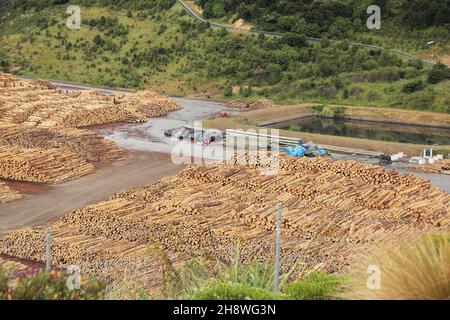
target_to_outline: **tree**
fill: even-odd
[[[231,85],[226,85],[228,86],[225,86],[224,92],[224,96],[227,97],[231,97],[233,94],[233,90]]]
[[[343,99],[348,99],[350,95],[348,88],[346,88],[348,87],[344,88],[342,96]]]
[[[282,35],[280,42],[286,44],[293,47],[303,47],[307,46],[307,41],[305,36],[300,34],[289,32]]]
[[[407,93],[413,93],[422,90],[425,86],[425,85],[422,80],[415,80],[404,85],[402,89],[402,92]]]
[[[428,83],[432,84],[436,84],[440,82],[445,80],[450,79],[450,69],[444,64],[439,62],[432,67],[428,75],[428,80],[427,78]]]
[[[103,40],[100,35],[96,35],[93,40],[94,44],[97,46],[101,46],[103,44]]]

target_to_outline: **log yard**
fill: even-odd
[[[241,307],[248,305],[253,315],[269,311],[280,320],[301,307],[296,304],[280,304],[280,300],[450,300],[450,31],[449,1],[380,1],[372,6],[361,0],[313,1],[111,0],[0,0],[0,300],[141,300],[171,319],[183,316],[217,319],[223,300],[238,301],[222,307],[236,316],[246,315]]]
[[[127,277],[143,283],[143,289],[155,294],[160,292],[163,282],[163,270],[166,265],[179,266],[195,257],[225,263],[233,262],[237,243],[241,247],[240,262],[250,264],[254,259],[264,262],[272,261],[275,248],[273,236],[276,226],[275,208],[282,202],[284,210],[282,221],[281,270],[287,272],[300,260],[312,269],[330,273],[346,273],[358,259],[381,246],[407,243],[425,234],[448,231],[450,220],[450,195],[423,178],[355,160],[338,160],[327,157],[296,157],[283,153],[278,154],[279,172],[275,175],[261,175],[258,155],[248,152],[225,163],[209,164],[195,164],[173,168],[172,173],[153,182],[114,192],[97,202],[94,198],[74,209],[69,205],[43,219],[23,227],[1,228],[0,251],[4,259],[13,258],[46,264],[46,230],[52,229],[52,264],[59,269],[76,264],[88,275],[110,283],[119,283]],[[66,92],[46,81],[24,80],[8,74],[0,74],[0,101],[0,201],[11,206],[0,205],[0,218],[5,220],[13,207],[21,208],[22,197],[43,201],[48,190],[30,191],[23,185],[30,184],[38,190],[43,186],[79,182],[81,188],[84,176],[95,175],[96,171],[114,169],[115,164],[126,161],[134,151],[122,149],[112,140],[106,139],[95,131],[96,126],[117,123],[143,123],[148,118],[162,117],[182,108],[181,104],[172,99],[150,92],[140,92],[109,96],[95,91]],[[436,164],[419,167],[422,172],[437,172],[445,170],[446,162],[442,160],[441,167]],[[64,203],[56,188],[52,195]],[[109,184],[107,177],[101,184]]]

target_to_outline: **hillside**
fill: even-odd
[[[71,1],[71,4],[80,4],[82,9],[82,30],[69,30],[66,26],[67,0],[43,1],[6,2],[0,22],[0,65],[3,69],[23,75],[117,87],[148,89],[179,96],[205,93],[216,98],[225,98],[266,96],[280,103],[316,102],[383,107],[394,107],[450,113],[449,81],[450,71],[441,64],[432,70],[416,61],[407,61],[392,53],[376,51],[353,46],[347,42],[331,42],[326,40],[316,43],[307,42],[302,34],[290,32],[279,38],[231,32],[218,29],[192,19],[175,0]],[[237,7],[232,5],[221,18],[226,19]],[[429,28],[437,32],[447,25],[436,24]],[[208,16],[208,2],[203,1],[204,15]],[[275,30],[279,28],[265,23],[262,27]]]
[[[413,51],[426,50],[428,41],[434,40],[436,46],[447,46],[450,40],[450,0],[415,0],[411,1],[397,0],[341,0],[309,1],[287,0],[231,0],[227,1],[215,0],[195,0],[197,4],[202,7],[205,18],[215,18],[236,20],[241,18],[254,24],[256,28],[262,30],[299,33],[312,37],[327,37],[331,39],[349,39],[363,43],[383,45]],[[367,15],[366,10],[371,5],[378,5],[381,9],[381,30],[368,30],[366,26]]]

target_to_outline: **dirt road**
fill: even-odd
[[[176,173],[184,167],[171,163],[170,154],[165,154],[134,151],[130,151],[126,159],[107,167],[101,168],[94,173],[76,180],[59,185],[34,188],[24,195],[23,199],[0,205],[0,235],[14,229],[42,224],[60,217],[71,211],[103,200],[113,193],[134,187],[152,183],[162,178]]]

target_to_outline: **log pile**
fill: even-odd
[[[298,260],[325,271],[334,272],[344,271],[363,254],[383,244],[394,245],[402,241],[412,241],[422,234],[430,232],[448,231],[450,223],[450,195],[432,186],[428,181],[389,171],[379,167],[346,161],[335,161],[324,159],[298,159],[281,156],[279,175],[268,176],[259,174],[258,165],[226,164],[192,165],[175,176],[165,178],[154,184],[114,194],[107,200],[72,212],[52,225],[56,245],[55,254],[58,265],[75,264],[81,265],[94,275],[111,281],[122,278],[124,270],[135,270],[138,276],[143,277],[154,286],[161,283],[161,257],[163,251],[177,264],[190,257],[197,256],[229,262],[235,257],[236,245],[240,246],[242,263],[247,263],[255,259],[269,263],[273,262],[276,207],[278,203],[283,203],[282,240],[282,269],[287,270]],[[44,252],[44,227],[18,230],[0,239],[0,253],[43,262]],[[110,268],[105,261],[121,261],[118,268]],[[150,262],[136,264],[139,258]]]
[[[264,109],[271,108],[275,107],[275,104],[271,100],[263,98],[264,99],[260,99],[252,103],[250,103],[249,108],[252,109]]]
[[[227,102],[226,106],[229,108],[247,109],[251,110],[260,109],[272,108],[276,105],[272,101],[264,98],[253,102],[248,102],[241,100],[234,100]]]
[[[55,184],[67,181],[86,175],[95,171],[94,165],[88,163],[76,154],[72,152],[59,149],[25,148],[4,146],[0,146],[0,178],[33,182],[38,182]]]
[[[249,105],[248,103],[241,100],[233,100],[226,103],[226,105],[227,108],[234,108],[243,109],[247,109]]]
[[[9,146],[18,146],[24,148],[41,148],[46,149],[59,148],[63,151],[70,151],[77,154],[85,160],[91,162],[102,162],[109,163],[123,158],[123,151],[113,142],[105,139],[91,131],[83,129],[55,129],[33,128],[26,127],[19,125],[2,126],[0,123],[0,145]]]
[[[411,170],[412,169],[419,172],[429,173],[444,174],[450,175],[450,159],[443,159],[445,160],[436,161],[435,163],[431,164],[426,164],[424,165],[411,167]]]
[[[134,109],[138,112],[143,114],[147,117],[158,117],[167,115],[169,112],[181,109],[182,107],[180,104],[168,97],[160,95],[154,92],[146,91],[140,91],[136,93],[124,95],[122,98],[116,97],[116,100],[123,102],[129,109]]]
[[[0,182],[0,203],[5,203],[7,202],[16,200],[21,198],[21,197],[20,193],[12,189],[5,183],[1,181]]]
[[[49,82],[40,80],[28,81],[10,75],[0,74],[0,121],[14,123],[32,127],[53,128],[75,128],[119,122],[146,122],[147,118],[165,115],[170,112],[181,108],[180,104],[169,98],[153,92],[145,91],[120,95],[113,95],[109,96],[95,91],[69,92],[54,88]]]
[[[145,91],[127,94],[110,96],[94,91],[70,92],[55,88],[50,82],[41,80],[23,80],[13,75],[0,73],[0,149],[4,158],[0,160],[0,177],[19,180],[58,183],[92,172],[93,166],[85,162],[109,163],[123,158],[123,153],[115,143],[104,139],[93,132],[82,127],[119,122],[145,122],[150,117],[156,117],[181,108],[180,104],[167,97]]]

